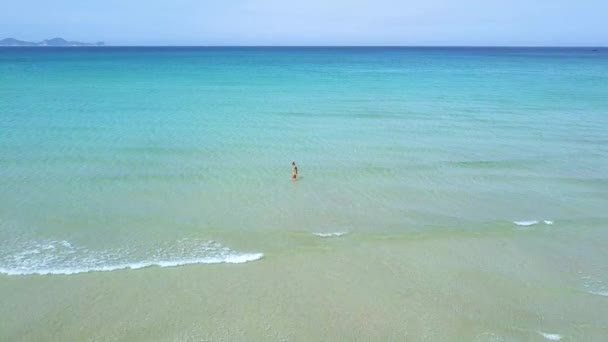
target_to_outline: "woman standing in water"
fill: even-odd
[[[296,180],[297,178],[298,173],[298,169],[296,164],[295,161],[292,161],[292,180]]]

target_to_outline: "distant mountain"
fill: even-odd
[[[51,39],[46,39],[36,45],[43,46],[103,46],[104,44],[103,42],[91,43],[86,43],[75,41],[66,41],[65,39],[61,38],[55,38]]]
[[[0,40],[0,46],[37,46],[37,43],[28,42],[19,40],[12,38],[7,38]]]
[[[7,38],[0,40],[0,46],[14,46],[12,47],[23,46],[58,47],[79,46],[105,46],[104,42],[88,43],[81,42],[75,41],[68,41],[62,38],[57,38],[47,39],[37,43],[18,40],[13,38]]]

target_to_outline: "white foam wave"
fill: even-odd
[[[521,221],[513,221],[514,224],[520,226],[533,226],[538,224],[541,222],[538,220],[525,220]],[[554,221],[550,220],[543,220],[542,222],[547,225],[553,225],[554,223]]]
[[[173,267],[194,264],[217,264],[221,263],[234,264],[246,263],[264,258],[262,253],[238,253],[215,242],[205,242],[184,239],[176,242],[172,245],[153,248],[143,248],[128,250],[123,249],[99,251],[95,251],[82,247],[76,247],[67,241],[34,242],[16,243],[15,248],[7,253],[0,253],[0,273],[8,275],[68,275],[92,272],[103,272],[151,267]],[[147,252],[154,250],[154,253]]]
[[[601,296],[607,296],[608,298],[608,290],[604,291],[600,290],[589,290],[588,293]]]
[[[105,272],[130,269],[135,270],[153,266],[164,267],[172,267],[196,264],[209,264],[228,263],[233,264],[244,263],[261,259],[264,255],[261,253],[254,253],[252,254],[245,254],[235,255],[224,258],[210,258],[190,259],[166,261],[144,261],[127,264],[109,265],[104,266],[83,268],[47,269],[42,269],[24,270],[0,268],[0,273],[8,275],[70,275],[82,273],[97,272]]]
[[[531,226],[535,225],[539,223],[539,221],[535,220],[527,220],[525,221],[513,221],[514,224],[520,226]]]
[[[552,333],[538,332],[546,339],[552,341],[558,341],[562,339],[562,336],[558,334]]]
[[[341,232],[327,232],[329,233],[317,232],[316,232],[312,234],[321,237],[337,237],[342,236],[348,234],[348,232],[343,231]]]
[[[608,286],[601,280],[591,276],[582,276],[583,284],[584,288],[585,286],[585,291],[590,294],[601,296],[608,297]]]

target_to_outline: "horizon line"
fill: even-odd
[[[81,48],[97,48],[120,47],[193,47],[226,48],[314,48],[608,48],[608,45],[546,45],[247,45],[171,45],[167,44],[163,45],[113,45],[105,44],[98,46],[12,46],[8,45],[0,47],[5,48]]]

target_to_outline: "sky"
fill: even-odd
[[[88,42],[103,41],[110,45],[344,45],[471,46],[608,46],[608,0],[174,0],[168,1],[150,0],[4,0],[0,4],[0,39],[8,37],[31,41],[57,37]]]

